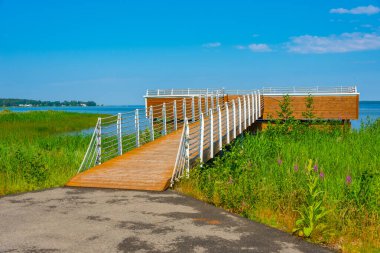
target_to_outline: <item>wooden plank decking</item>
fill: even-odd
[[[84,172],[78,174],[69,181],[66,186],[86,187],[109,188],[140,190],[164,191],[168,188],[174,167],[182,132],[182,128],[174,132],[126,153],[103,163]]]

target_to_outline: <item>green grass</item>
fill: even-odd
[[[90,139],[88,135],[80,135],[66,134],[89,128],[95,126],[98,115],[73,113],[54,111],[35,112],[15,113],[3,110],[0,114],[0,195],[35,190],[64,185],[76,172],[82,159]]]
[[[357,130],[343,130],[339,127],[328,130],[320,130],[301,125],[293,127],[291,131],[284,131],[284,127],[272,126],[266,131],[260,132],[256,135],[248,134],[238,139],[220,156],[209,163],[194,169],[189,178],[181,181],[175,188],[180,191],[256,221],[291,232],[296,228],[296,222],[301,219],[300,210],[304,215],[312,200],[316,206],[321,200],[321,208],[328,210],[327,214],[318,221],[318,227],[314,229],[308,240],[329,245],[344,252],[375,252],[380,246],[380,120]],[[310,197],[309,190],[311,180],[318,179],[313,193],[320,192],[318,196]],[[310,158],[313,162],[310,173],[306,168]],[[298,235],[305,236],[302,232]]]

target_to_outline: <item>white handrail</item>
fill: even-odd
[[[320,94],[357,94],[357,91],[356,86],[343,86],[329,87],[316,86],[312,87],[265,87],[261,90],[264,95],[270,95],[277,94],[281,95],[290,94],[294,95],[295,94],[313,94],[311,95]]]
[[[182,168],[179,168],[180,161],[187,158],[183,157],[186,155],[181,153],[184,151],[185,145],[186,131],[188,128],[188,121],[186,117],[185,119],[183,128],[179,145],[178,149],[175,163],[174,168],[172,173],[171,182],[171,186],[173,186],[174,182],[175,179],[179,177],[175,175],[179,172],[178,170]]]
[[[203,113],[201,113],[200,120],[200,134],[199,139],[200,137],[199,152],[200,161],[202,164],[203,160],[203,156],[204,140],[204,131],[205,133],[204,118]]]
[[[89,144],[84,157],[86,158],[84,159],[83,159],[79,168],[77,172],[78,173],[82,171],[83,167],[87,161],[87,159],[86,159],[88,156],[91,148],[93,147],[94,143],[95,136],[97,135],[97,131],[99,122],[99,118],[95,127]]]
[[[313,94],[357,94],[357,86],[342,86],[328,87],[318,86],[300,87],[292,86],[290,87],[264,87],[260,90],[264,95],[277,94],[283,95],[288,94],[304,94],[302,95]],[[218,89],[212,89],[208,88],[204,89],[187,89],[159,89],[155,90],[147,89],[145,97],[166,96],[198,96],[235,95],[245,95],[251,93],[256,90],[248,90]]]

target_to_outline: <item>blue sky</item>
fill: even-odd
[[[233,1],[169,0],[102,1],[90,0],[40,1],[0,0],[0,97],[41,99],[46,100],[65,100],[69,99],[90,100],[105,104],[141,104],[146,89],[163,88],[178,88],[221,87],[233,89],[251,89],[266,86],[325,86],[358,85],[362,100],[380,100],[380,1],[325,0],[311,1],[301,0]]]

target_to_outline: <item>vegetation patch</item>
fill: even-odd
[[[94,126],[99,115],[91,114],[84,114],[53,111],[40,111],[20,113],[16,113],[8,111],[0,111],[0,195],[8,194],[59,186],[64,185],[76,172],[84,155],[86,149],[91,136],[80,134],[67,134],[77,132]]]
[[[364,124],[360,130],[353,130],[340,126],[321,127],[321,122],[318,127],[295,120],[289,112],[291,108],[285,102],[281,106],[281,119],[271,123],[267,130],[253,134],[247,134],[237,139],[213,160],[192,170],[189,179],[184,178],[176,187],[177,190],[253,220],[261,222],[315,242],[328,245],[344,252],[375,252],[380,246],[380,121]],[[310,104],[304,117],[313,118],[311,98],[306,102]]]

